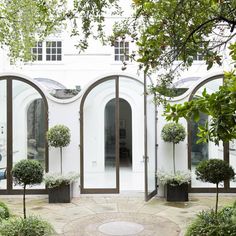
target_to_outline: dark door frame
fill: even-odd
[[[147,88],[147,75],[148,74],[144,73],[144,152],[145,176],[144,175],[145,181],[145,201],[148,201],[157,194],[157,178],[155,175],[155,189],[151,192],[149,194],[148,183],[148,164],[149,160],[148,151],[148,147],[147,142],[148,144],[147,127],[147,121],[148,123],[147,116],[147,97],[148,93]],[[157,122],[156,118],[157,112],[157,108],[155,105],[155,114],[153,118],[155,121],[155,146],[153,147],[155,150],[155,173],[157,170]],[[155,95],[154,93],[154,97],[155,99]]]
[[[109,193],[119,193],[120,191],[119,174],[119,80],[120,76],[124,76],[126,78],[131,79],[143,85],[143,83],[136,79],[129,76],[119,75],[115,75],[113,76],[108,76],[101,79],[95,82],[91,85],[88,88],[83,95],[81,100],[80,107],[80,161],[80,183],[81,193],[83,194],[87,193],[92,194],[100,193],[104,194]],[[115,149],[116,155],[116,188],[84,188],[84,114],[83,116],[84,104],[86,99],[88,95],[96,86],[110,80],[115,80],[115,100],[116,98],[115,106],[116,114],[115,112],[116,134],[116,151]]]
[[[47,100],[44,94],[38,86],[32,82],[22,77],[9,75],[10,76],[0,76],[0,81],[5,80],[6,82],[6,94],[7,92],[6,98],[7,106],[6,113],[7,127],[6,125],[7,135],[7,188],[5,189],[0,189],[0,194],[4,195],[11,194],[22,194],[23,191],[19,189],[13,189],[13,183],[11,171],[13,166],[13,105],[12,91],[13,89],[12,84],[13,80],[15,80],[20,81],[29,85],[33,87],[41,96],[43,100],[45,107],[45,122],[46,132],[48,129],[48,105]],[[44,194],[48,193],[46,189],[27,189],[26,192],[28,194]],[[45,170],[47,173],[48,169],[48,147],[46,139],[45,140]]]
[[[86,91],[83,96],[81,100],[80,107],[80,161],[80,183],[81,193],[83,194],[90,193],[88,194],[103,193],[119,193],[119,77],[117,76],[109,76],[111,77],[106,77],[97,81],[90,86]],[[115,129],[116,135],[115,133],[116,138],[115,145],[115,151],[116,179],[116,187],[114,188],[85,188],[84,185],[84,113],[83,115],[84,105],[87,97],[92,90],[97,86],[105,82],[109,81],[110,80],[114,80],[115,82]]]

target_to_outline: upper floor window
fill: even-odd
[[[47,41],[46,44],[46,61],[61,61],[62,59],[62,42],[60,41]]]
[[[193,55],[193,60],[197,61],[201,61],[204,60],[204,57],[202,53],[197,53],[194,57]]]
[[[121,41],[116,41],[114,47],[114,60],[117,61],[128,61],[129,59],[129,42]]]
[[[39,42],[36,42],[35,47],[34,46],[31,50],[32,56],[32,60],[35,61],[42,61],[43,59],[43,44],[40,40]]]
[[[32,60],[35,61],[62,61],[62,41],[48,41],[44,42],[40,41],[35,44],[35,45],[31,50],[32,56]]]

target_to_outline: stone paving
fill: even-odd
[[[143,196],[125,195],[82,195],[78,198],[74,198],[70,204],[48,204],[47,196],[36,196],[27,196],[27,214],[39,215],[50,222],[55,227],[56,235],[73,236],[127,236],[155,236],[159,235],[166,236],[180,236],[184,235],[185,228],[198,212],[205,209],[213,208],[215,199],[214,195],[210,196],[200,196],[196,195],[190,196],[190,201],[182,203],[167,203],[165,199],[156,197],[148,202],[143,201]],[[0,196],[0,200],[6,203],[9,207],[13,215],[22,215],[22,201],[21,196]],[[236,200],[236,195],[221,196],[219,204],[221,206],[230,205]]]

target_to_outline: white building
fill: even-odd
[[[31,158],[40,160],[45,166],[47,171],[53,172],[60,171],[59,150],[54,148],[47,148],[45,134],[48,128],[56,124],[63,124],[69,127],[71,131],[71,142],[69,146],[63,149],[63,172],[73,171],[80,172],[80,179],[74,186],[74,196],[84,193],[116,193],[127,191],[146,192],[146,199],[157,192],[156,169],[172,170],[172,146],[161,139],[160,133],[165,122],[161,107],[155,107],[151,96],[147,96],[146,109],[147,124],[145,123],[144,108],[144,95],[143,74],[139,73],[137,63],[127,61],[128,66],[125,71],[121,71],[123,56],[122,50],[132,51],[136,48],[130,41],[118,42],[115,47],[103,46],[97,41],[91,41],[88,50],[80,54],[74,46],[75,41],[66,33],[50,37],[44,42],[39,42],[33,50],[37,60],[34,62],[16,66],[11,65],[5,50],[0,53],[0,151],[1,157],[0,168],[8,168],[8,174],[13,165],[22,158]],[[212,143],[196,145],[196,125],[187,124],[186,120],[181,120],[188,131],[188,136],[184,141],[176,146],[177,170],[184,170],[191,169],[193,177],[190,192],[213,192],[212,186],[195,180],[194,173],[195,165],[201,160],[211,158],[223,158],[236,168],[234,144],[227,146],[216,146]],[[171,100],[170,103],[181,103],[192,98],[194,94],[200,95],[201,90],[206,87],[208,92],[216,91],[222,81],[223,68],[229,68],[226,60],[224,67],[214,67],[209,74],[203,61],[195,60],[192,67],[182,74],[181,78],[175,85],[189,88],[185,93]],[[0,194],[17,194],[19,187],[13,185],[9,173],[7,179],[1,181]],[[222,187],[222,192],[236,192],[236,183],[225,183]],[[31,193],[45,193],[44,186],[38,186],[32,189]],[[118,19],[114,17],[108,17],[108,31],[111,30],[111,23]],[[158,195],[163,195],[163,187],[159,186]],[[151,83],[154,78],[147,78],[147,82]],[[208,118],[203,115],[200,122]]]

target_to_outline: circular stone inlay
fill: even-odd
[[[140,232],[145,229],[144,228],[143,225],[131,222],[123,221],[114,221],[116,222],[111,222],[100,225],[99,228],[98,228],[101,233],[104,233],[110,235],[124,235],[124,236],[128,235],[132,235],[136,234]]]

